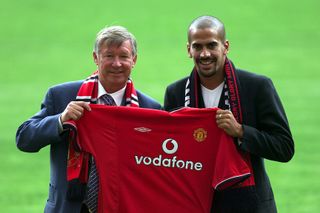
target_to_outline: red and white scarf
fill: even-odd
[[[87,78],[82,84],[78,92],[76,99],[78,101],[82,101],[89,102],[93,104],[97,104],[98,88],[98,71],[95,71],[92,75]],[[133,84],[131,79],[129,78],[127,82],[125,94],[125,104],[126,106],[135,107],[139,107],[138,99],[136,91],[134,88]]]
[[[73,200],[82,200],[85,194],[85,190],[88,179],[89,163],[90,155],[87,153],[81,152],[76,142],[77,132],[75,122],[71,120],[64,123],[63,126],[65,129],[69,129],[69,145],[67,165],[67,174],[68,186],[67,195],[68,199]],[[98,71],[96,71],[86,79],[84,81],[79,89],[76,99],[76,101],[83,101],[88,102],[92,104],[97,104],[98,96]],[[139,107],[138,97],[132,81],[129,77],[127,83],[125,93],[125,106],[132,107]]]

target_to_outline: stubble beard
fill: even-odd
[[[201,77],[206,78],[210,78],[214,77],[217,73],[216,67],[215,66],[211,68],[213,69],[208,70],[204,70],[199,67],[198,68],[198,73]]]

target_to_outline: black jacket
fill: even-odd
[[[285,112],[275,88],[271,80],[266,77],[241,70],[236,70],[238,81],[238,88],[240,95],[244,134],[239,148],[250,153],[258,198],[258,210],[254,212],[263,212],[270,213],[277,212],[274,198],[270,182],[265,170],[264,159],[267,159],[280,162],[287,162],[294,156],[294,144]],[[165,93],[164,109],[170,111],[184,106],[185,85],[188,77],[186,77],[168,86]],[[200,107],[205,105],[201,102]],[[198,99],[203,102],[202,97]]]

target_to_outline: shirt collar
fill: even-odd
[[[100,81],[98,81],[98,101],[100,97],[105,94],[111,95],[111,96],[114,100],[115,101],[117,106],[120,106],[121,105],[124,94],[125,93],[126,85],[121,89],[113,93],[107,93],[103,86],[102,85]]]

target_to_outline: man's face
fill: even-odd
[[[131,71],[136,62],[137,57],[132,55],[132,47],[130,41],[126,39],[120,46],[116,45],[107,45],[107,42],[103,42],[100,47],[99,53],[93,53],[94,60],[98,67],[99,79],[102,84],[107,92],[112,93],[117,91],[124,87],[131,73]]]
[[[225,60],[229,45],[228,41],[223,41],[217,30],[209,28],[203,29],[194,29],[189,32],[189,36],[190,40],[188,44],[188,52],[190,57],[193,58],[195,66],[201,78],[213,78],[217,73],[222,75],[224,66]]]

